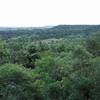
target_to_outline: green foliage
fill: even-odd
[[[88,51],[92,53],[93,55],[98,56],[99,55],[100,57],[100,33],[96,33],[94,34],[87,39],[87,47]]]
[[[93,85],[91,80],[85,77],[80,75],[81,76],[77,76],[77,75],[73,77],[72,80],[73,83],[71,89],[72,87],[71,92],[71,94],[69,96],[69,100],[89,100],[90,99],[91,100],[91,91],[93,87],[92,85]]]
[[[0,67],[0,100],[42,100],[41,97],[41,96],[38,91],[36,87],[33,85],[34,81],[34,79],[32,75],[31,76],[30,71],[21,66],[12,64],[7,64],[9,65],[4,65]]]
[[[10,54],[8,47],[7,49],[6,41],[5,41],[1,39],[0,40],[0,65],[1,65],[8,62],[9,56],[9,52]]]
[[[31,38],[27,39],[22,36],[18,38],[14,38],[6,40],[0,39],[0,100],[99,100],[100,96],[100,51],[100,37],[99,33],[97,33],[85,38],[81,37],[78,36],[77,38],[73,36],[75,38],[69,37],[71,38],[59,39],[55,39],[39,40],[35,40],[38,38]],[[64,31],[63,32],[60,36],[65,34],[66,30],[65,29],[66,26],[61,27],[61,26],[53,28],[52,28],[50,32],[54,32],[53,35],[55,34],[55,37],[59,38],[60,37],[56,35],[55,31],[59,33],[62,29]],[[77,29],[79,33],[84,26],[77,26],[81,28],[80,30],[76,27],[67,26],[67,30],[71,30],[71,33]],[[35,33],[41,34],[41,32],[42,31],[37,29]],[[47,28],[46,32],[43,30],[42,32],[45,32],[43,35],[47,34],[48,30]],[[46,38],[53,37],[47,35]],[[84,27],[88,29],[88,25]],[[87,33],[92,31],[86,30],[88,31]],[[43,37],[40,38],[43,39]]]
[[[88,67],[91,66],[90,61],[92,59],[93,55],[87,51],[84,47],[80,46],[77,46],[74,51],[73,54],[74,62],[73,60],[73,65],[77,71],[78,70],[83,69]]]
[[[36,46],[34,45],[29,45],[28,49],[27,50],[25,59],[26,61],[23,65],[28,68],[35,68],[35,63],[36,59],[39,59],[39,54]]]

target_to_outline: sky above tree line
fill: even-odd
[[[35,26],[38,27],[51,25],[68,24],[100,24],[100,12],[99,14],[100,6],[100,0],[0,0],[0,27],[35,27]]]

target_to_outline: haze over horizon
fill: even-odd
[[[99,25],[100,23],[100,15],[99,11],[100,9],[99,3],[100,5],[100,0],[0,0],[0,27],[38,27],[60,25]]]

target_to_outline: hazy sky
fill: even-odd
[[[43,26],[50,25],[67,24],[100,24],[100,0],[0,0],[0,26],[11,26],[15,27],[26,26]]]

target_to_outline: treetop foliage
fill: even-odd
[[[97,32],[99,26],[68,26],[64,25],[62,26],[58,26],[48,29],[34,29],[34,32],[42,38],[37,39],[36,37],[29,37],[28,39],[28,32],[30,33],[29,36],[33,35],[33,29],[29,31],[25,30],[15,30],[19,33],[13,33],[14,31],[10,33],[6,29],[3,36],[6,38],[4,38],[0,39],[0,100],[99,100],[100,96],[100,33],[99,31]],[[78,34],[78,32],[82,32],[77,36],[73,35],[72,36],[66,38],[66,33],[68,35],[68,33]],[[83,36],[83,32],[85,34],[89,33],[88,37],[87,35]],[[8,36],[4,36],[7,32]],[[41,32],[45,32],[42,35]],[[65,36],[65,37],[61,38],[63,37],[61,35]],[[53,37],[55,38],[50,38]]]

